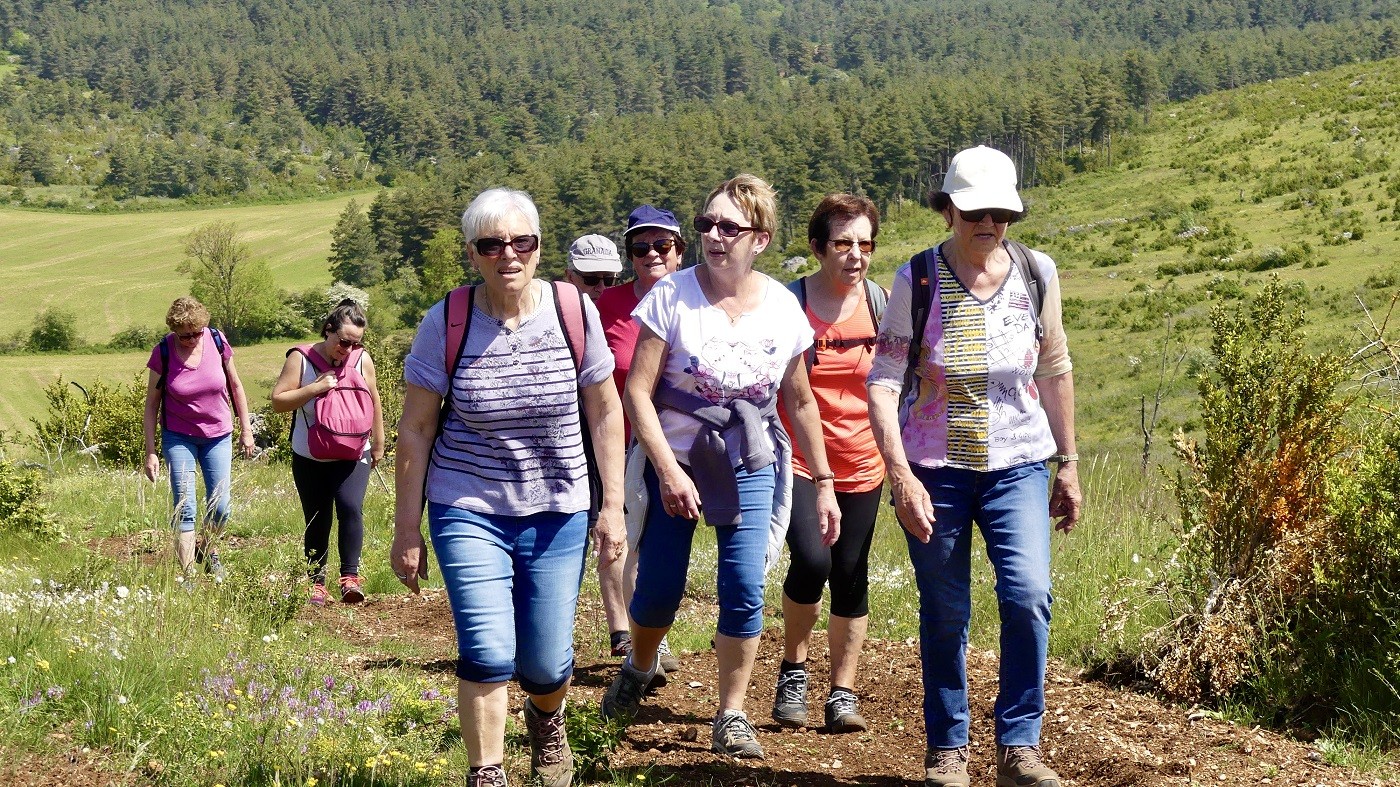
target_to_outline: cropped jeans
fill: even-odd
[[[1051,613],[1048,495],[1049,472],[1043,463],[1032,463],[993,472],[913,466],[913,471],[933,499],[936,521],[929,543],[923,544],[905,531],[920,598],[920,643],[924,691],[924,716],[928,747],[953,748],[968,744],[969,710],[965,655],[971,611],[970,562],[973,523],[981,530],[994,571],[1001,624],[999,693],[994,706],[996,742],[1008,746],[1038,746],[1045,705],[1044,684]]]
[[[740,524],[715,528],[718,547],[717,590],[719,609],[717,633],[738,639],[750,639],[762,634],[764,599],[764,570],[776,480],[776,466],[770,465],[751,474],[741,467],[736,469],[741,513]],[[650,503],[645,527],[638,545],[638,564],[635,590],[629,611],[635,623],[648,628],[666,628],[673,623],[685,589],[693,538],[698,521],[670,515],[665,511],[655,470],[648,464],[645,475]]]
[[[478,683],[501,683],[515,675],[524,691],[535,696],[550,694],[565,685],[572,674],[574,661],[573,640],[575,612],[585,561],[589,512],[565,513],[545,512],[524,516],[485,514],[432,502],[428,506],[429,531],[451,606],[458,642],[459,657],[456,673],[460,679]]]
[[[162,429],[162,450],[170,472],[176,527],[182,533],[196,530],[197,512],[196,470],[202,473],[205,489],[205,520],[215,529],[221,529],[228,519],[230,510],[230,487],[232,452],[232,434],[211,438],[190,436]]]

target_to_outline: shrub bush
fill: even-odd
[[[61,534],[55,520],[48,512],[41,500],[44,490],[42,482],[38,474],[5,460],[0,460],[0,530],[49,541]]]
[[[163,328],[159,328],[147,326],[131,326],[115,334],[107,344],[111,349],[132,350],[151,349],[163,338],[166,332]]]
[[[78,346],[77,315],[74,311],[60,307],[51,307],[43,311],[36,317],[29,339],[29,349],[39,352],[64,352],[73,350]]]
[[[62,458],[66,452],[75,451],[116,464],[139,468],[144,456],[144,437],[142,425],[146,390],[145,375],[143,371],[127,383],[114,385],[98,382],[85,388],[60,377],[46,387],[47,414],[44,420],[30,419],[35,428],[34,442],[51,457]]]

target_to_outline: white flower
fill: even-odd
[[[130,591],[127,587],[123,585],[118,585],[115,591],[118,598],[122,599],[126,599],[130,595]]]
[[[120,705],[125,705],[129,703],[128,698],[123,695],[118,695],[116,698],[117,703]]]

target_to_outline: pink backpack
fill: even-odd
[[[308,425],[307,435],[309,451],[312,458],[323,460],[358,460],[362,457],[366,440],[372,435],[374,404],[367,382],[358,369],[363,353],[362,347],[352,350],[345,363],[338,367],[327,366],[311,344],[293,347],[288,353],[297,352],[306,358],[319,375],[332,370],[339,380],[336,387],[316,398],[314,408],[315,422]],[[307,423],[303,412],[303,423]]]

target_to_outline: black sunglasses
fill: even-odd
[[[648,243],[644,241],[634,241],[628,247],[630,256],[635,258],[646,256],[651,250],[655,250],[657,254],[663,256],[670,252],[676,245],[673,239],[667,238]]]
[[[693,222],[694,229],[703,236],[713,228],[718,228],[719,233],[722,237],[731,238],[737,237],[743,232],[755,230],[755,227],[742,226],[732,221],[726,220],[715,221],[705,216],[697,216]]]
[[[519,254],[527,254],[533,252],[539,248],[539,236],[531,234],[516,236],[508,241],[502,238],[488,237],[476,239],[472,242],[478,253],[485,257],[497,257],[502,255],[507,245],[511,247]]]
[[[853,246],[857,246],[863,254],[872,254],[876,246],[876,240],[865,240],[855,241],[848,239],[830,239],[825,242],[830,244],[833,250],[839,253],[849,252]]]
[[[346,350],[363,347],[363,343],[359,341],[355,341],[342,338],[336,336],[336,340],[341,348]]]
[[[989,208],[969,211],[958,210],[963,220],[973,224],[980,223],[984,217],[990,216],[995,224],[1008,224],[1014,222],[1018,217],[1019,213],[1006,209]]]
[[[573,271],[573,274],[579,278],[586,286],[591,287],[598,286],[600,283],[607,287],[614,286],[618,280],[618,276],[614,274],[590,274],[577,271]]]
[[[185,333],[177,333],[176,335],[177,339],[188,341],[200,337],[203,333],[203,329],[197,331]]]

